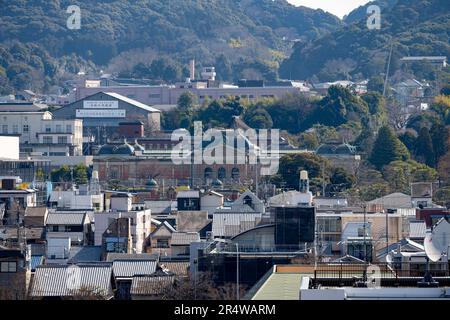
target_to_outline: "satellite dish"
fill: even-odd
[[[425,252],[427,256],[431,261],[435,262],[439,261],[442,255],[441,249],[440,251],[433,242],[433,235],[431,231],[427,231],[424,241],[424,244]]]

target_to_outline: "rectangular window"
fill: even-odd
[[[43,139],[43,143],[46,144],[52,144],[53,142],[53,137],[51,136],[44,136]]]
[[[13,273],[17,272],[17,263],[15,262],[1,262],[0,265],[0,272],[5,273]]]
[[[168,239],[158,239],[157,242],[157,248],[169,248],[169,243]]]
[[[67,126],[66,124],[66,133],[72,133],[72,127],[69,123]]]
[[[8,134],[8,125],[3,125],[2,128],[2,133],[4,134]]]
[[[51,131],[51,126],[47,124],[46,126],[45,124],[45,132],[50,133]]]
[[[29,125],[23,125],[23,133],[28,133],[29,131]]]
[[[65,136],[58,136],[58,144],[67,144],[68,142],[67,137]]]
[[[56,132],[60,133],[61,131],[62,133],[62,126],[60,125],[56,125]]]
[[[13,134],[18,134],[19,132],[18,126],[16,123],[14,126],[13,124],[13,128],[12,131],[13,129]]]

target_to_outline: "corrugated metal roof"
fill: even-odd
[[[149,106],[140,102],[127,97],[126,97],[114,92],[102,92],[105,94],[115,98],[123,101],[134,106],[145,110],[151,112],[155,112],[160,113],[161,111],[155,108]]]
[[[409,228],[410,226],[410,230],[409,237],[412,238],[425,238],[426,230],[426,223],[423,221],[410,221]]]
[[[131,295],[142,295],[147,296],[162,295],[171,288],[174,282],[175,278],[174,276],[134,276],[132,282],[131,289],[130,291]]]
[[[247,213],[243,214],[229,213],[215,213],[213,216],[213,221],[212,230],[214,237],[233,237],[240,233],[248,230],[255,227],[258,219],[261,219],[262,215],[259,213]]]
[[[32,286],[31,293],[31,297],[61,297],[82,294],[81,291],[85,294],[90,293],[94,293],[102,295],[108,298],[112,296],[111,280],[112,270],[111,264],[106,264],[92,264],[65,266],[67,265],[47,266],[41,266],[36,268],[34,279]]]
[[[156,270],[157,262],[154,260],[117,260],[113,262],[113,272],[115,278],[130,278],[136,275],[149,275],[153,274]]]
[[[197,190],[182,190],[177,193],[177,198],[199,198],[200,196],[200,192]]]
[[[189,245],[191,242],[200,241],[200,238],[199,233],[195,232],[174,232],[176,233],[172,233],[171,245]]]
[[[68,213],[49,213],[48,215],[46,224],[49,225],[82,225],[84,222],[86,214],[86,212],[81,213],[81,212],[72,213],[66,212]]]

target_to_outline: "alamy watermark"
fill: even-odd
[[[367,28],[370,30],[380,30],[381,28],[381,8],[377,5],[370,5],[367,9],[367,13],[369,16],[367,20]]]
[[[185,129],[180,129],[176,130],[172,133],[171,140],[175,142],[180,142],[172,149],[171,156],[171,160],[175,165],[190,164],[222,165],[226,164],[231,165],[242,165],[246,164],[255,165],[260,165],[260,174],[264,176],[274,175],[278,172],[280,155],[279,150],[279,139],[280,137],[278,129],[261,129],[257,131],[255,129],[241,130],[243,129],[229,130],[210,129],[205,132],[203,130],[202,122],[194,122],[194,137]]]
[[[80,290],[81,286],[81,268],[75,265],[72,265],[67,268],[66,273],[67,271],[67,276],[66,285],[68,290],[72,291],[76,291]]]
[[[81,10],[79,6],[75,5],[71,5],[67,8],[66,13],[70,14],[70,15],[67,20],[66,24],[68,29],[71,30],[77,30],[81,29]]]

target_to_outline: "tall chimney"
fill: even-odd
[[[309,183],[308,172],[304,170],[303,169],[300,173],[299,191],[302,193],[308,193],[309,191]]]
[[[190,78],[191,80],[195,80],[195,61],[193,58],[190,62]]]

